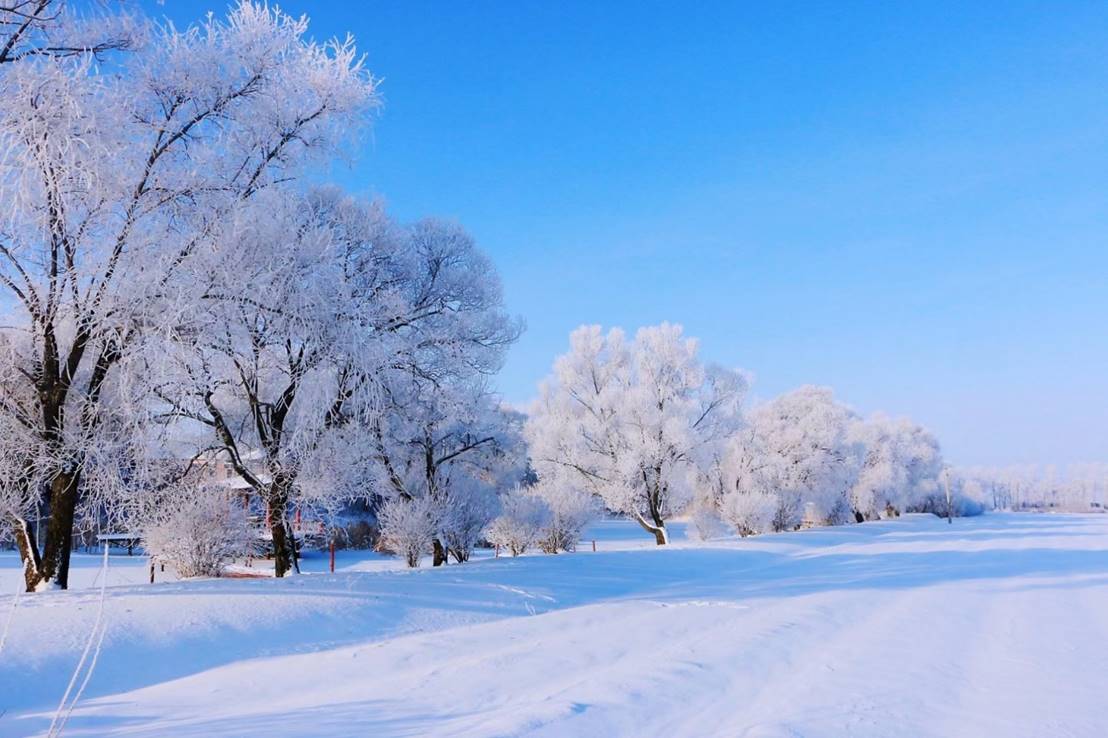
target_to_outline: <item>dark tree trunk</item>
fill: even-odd
[[[282,487],[279,481],[275,481],[271,486],[267,502],[267,511],[270,523],[274,553],[275,577],[283,577],[293,568],[295,553],[291,550],[294,543],[288,527],[286,518],[288,495],[287,490]]]
[[[656,541],[656,545],[666,545],[667,540],[664,521],[652,513],[652,517],[655,522],[653,525],[649,523],[643,518],[637,515],[635,517],[643,529],[654,536]]]
[[[39,576],[38,581],[51,580],[62,589],[68,589],[68,576],[73,533],[78,496],[79,473],[63,471],[55,475],[50,484],[50,515],[46,522],[46,528]]]
[[[41,573],[42,565],[34,532],[24,519],[16,519],[13,524],[15,541],[20,554],[24,575],[26,591],[33,592],[36,586],[41,579]]]
[[[437,567],[448,562],[447,552],[440,540],[436,537],[433,541],[433,566]]]

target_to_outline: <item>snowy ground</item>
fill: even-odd
[[[399,571],[390,560],[339,554],[343,571],[284,580],[226,580],[146,585],[142,559],[113,556],[105,608],[108,631],[94,677],[66,729],[66,735],[232,736],[249,735],[448,735],[1005,736],[1108,736],[1108,713],[1102,704],[1108,680],[1108,516],[997,515],[947,523],[929,516],[706,545],[686,543],[678,531],[672,548],[655,550],[632,525],[606,522],[595,530],[599,552],[478,561],[437,570]],[[97,589],[20,597],[0,666],[0,736],[44,733],[87,638],[97,611]],[[15,591],[15,561],[0,553],[0,586]],[[98,564],[91,557],[80,559],[77,584],[92,585]],[[0,598],[0,628],[11,612],[11,595]],[[312,559],[308,569],[323,570],[326,560]]]

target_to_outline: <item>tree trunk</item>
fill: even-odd
[[[267,510],[269,518],[274,552],[274,569],[276,577],[284,577],[293,567],[293,560],[294,554],[289,550],[292,543],[287,524],[286,513],[288,496],[286,491],[275,481],[271,488],[267,503]]]
[[[17,517],[13,523],[15,541],[20,554],[20,558],[22,563],[25,583],[25,591],[33,592],[36,586],[41,579],[41,562],[34,533],[27,521]]]
[[[75,515],[78,499],[79,472],[60,471],[50,480],[49,493],[49,516],[46,521],[46,528],[41,559],[38,553],[34,536],[28,527],[24,527],[21,535],[17,536],[27,584],[27,591],[33,591],[44,581],[52,582],[62,589],[68,589],[68,576]]]
[[[657,522],[653,525],[649,523],[641,516],[636,514],[635,518],[643,529],[655,536],[656,544],[660,546],[668,544],[668,539],[663,521],[652,515]]]
[[[447,552],[439,539],[435,538],[433,541],[433,566],[436,567],[447,563]]]

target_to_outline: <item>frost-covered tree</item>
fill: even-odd
[[[383,327],[398,339],[387,363],[374,375],[380,401],[367,425],[367,472],[374,493],[380,498],[404,501],[426,498],[434,509],[432,539],[434,566],[446,563],[448,555],[460,562],[467,560],[481,530],[496,513],[495,493],[521,479],[525,457],[520,434],[520,414],[502,407],[486,386],[487,377],[501,367],[506,349],[519,336],[520,324],[505,313],[499,279],[489,261],[464,230],[454,225],[428,219],[403,230],[401,242],[409,265],[394,278],[392,306],[403,305],[404,317],[394,318]]]
[[[546,553],[555,554],[561,551],[574,551],[580,539],[582,532],[599,514],[600,508],[594,496],[575,487],[541,480],[530,488],[529,492],[542,500],[550,511],[549,519],[540,532],[538,540],[539,547]]]
[[[119,435],[104,436],[111,398],[130,396],[115,384],[142,341],[199,308],[197,287],[186,268],[195,253],[256,194],[293,178],[306,163],[330,153],[350,125],[375,105],[374,86],[350,42],[319,44],[306,40],[306,22],[253,2],[235,6],[226,22],[213,18],[187,29],[73,16],[62,3],[9,3],[0,20],[0,197],[7,209],[0,230],[0,303],[14,306],[4,322],[18,354],[11,365],[33,399],[29,415],[34,441],[26,451],[46,477],[35,491],[35,512],[43,517],[41,539],[25,516],[10,519],[23,557],[28,588],[66,586],[74,520],[95,459],[111,459],[105,448],[121,442]],[[105,74],[93,58],[122,49]],[[122,37],[112,30],[122,25],[142,31]]]
[[[180,319],[163,343],[152,345],[148,371],[165,416],[181,421],[173,428],[178,439],[190,429],[198,429],[197,449],[223,458],[264,503],[274,545],[276,575],[282,576],[297,565],[288,517],[292,506],[310,507],[325,513],[361,492],[349,461],[357,458],[361,435],[352,428],[371,414],[378,395],[372,377],[393,359],[393,344],[374,335],[375,329],[394,319],[393,305],[382,306],[373,294],[397,276],[392,260],[401,256],[377,207],[357,203],[328,190],[304,196],[276,189],[262,194],[217,228],[221,237],[199,251],[188,265],[196,282],[203,285],[202,310]]]
[[[745,386],[743,379],[733,372],[702,365],[697,356],[697,341],[683,337],[681,326],[666,324],[641,329],[630,344],[618,328],[604,335],[599,326],[580,327],[570,335],[570,351],[556,361],[553,374],[543,385],[526,428],[533,464],[541,480],[585,490],[598,495],[611,510],[633,517],[661,545],[668,541],[665,521],[687,508],[703,466],[711,461],[713,449],[732,431]]]
[[[410,569],[418,567],[422,556],[430,552],[436,526],[435,518],[438,512],[430,498],[418,498],[409,500],[397,497],[386,501],[378,512],[381,542],[387,549],[403,557]]]
[[[871,520],[887,513],[899,513],[937,490],[939,477],[943,464],[938,442],[935,437],[919,426],[906,419],[893,420],[878,414],[857,426],[857,437],[865,448],[863,465],[851,491],[853,509],[860,517]]]
[[[522,554],[539,540],[545,530],[551,523],[551,510],[542,498],[521,487],[517,487],[501,496],[501,512],[487,527],[485,534],[490,543],[506,548],[513,557]]]
[[[766,532],[772,528],[780,506],[777,496],[763,486],[747,487],[741,484],[720,499],[720,516],[742,537]]]
[[[142,509],[134,517],[135,528],[141,535],[145,551],[157,560],[171,565],[180,577],[215,577],[220,575],[225,564],[237,557],[254,553],[257,541],[244,510],[230,499],[224,489],[196,483],[188,483],[188,489],[163,488],[159,494],[143,501]]]
[[[849,495],[862,465],[864,447],[856,440],[854,430],[857,418],[852,411],[835,401],[830,389],[805,386],[781,396],[749,413],[746,427],[733,439],[729,453],[728,487],[722,507],[732,515],[741,531],[754,532],[764,524],[765,496],[772,495],[776,504],[769,523],[774,530],[791,530],[800,525],[808,509],[820,522],[841,523],[848,519],[851,508]]]
[[[445,381],[436,385],[409,378],[389,388],[390,403],[395,403],[393,410],[380,416],[372,427],[374,487],[379,496],[400,501],[427,500],[434,512],[430,519],[434,566],[445,564],[449,555],[459,563],[467,560],[482,531],[499,511],[495,493],[516,483],[522,477],[525,454],[520,434],[518,413],[499,407],[495,400],[481,385],[466,381]]]
[[[433,553],[440,564],[445,563],[444,556],[452,556],[458,564],[468,561],[474,548],[482,538],[483,531],[499,510],[498,498],[494,486],[478,479],[455,479],[454,485],[446,490],[447,494],[432,498],[437,507],[436,526],[436,535],[432,543]],[[440,542],[436,548],[435,541]]]

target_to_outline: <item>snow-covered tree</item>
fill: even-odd
[[[744,537],[766,532],[771,529],[779,509],[779,502],[777,497],[763,488],[755,488],[742,491],[737,491],[724,495],[720,504],[720,515],[740,536]]]
[[[530,488],[529,492],[543,501],[551,512],[548,521],[539,534],[538,545],[546,553],[555,554],[561,551],[574,551],[580,539],[582,531],[599,515],[600,508],[594,496],[575,487],[541,480]]]
[[[198,483],[189,483],[189,489],[164,488],[154,499],[144,500],[141,513],[134,520],[135,530],[141,534],[144,549],[157,560],[171,565],[180,577],[217,577],[225,564],[237,557],[255,553],[257,539],[243,509],[229,498],[225,490]]]
[[[396,277],[390,261],[400,254],[377,207],[357,203],[328,190],[306,196],[275,189],[260,195],[217,228],[220,238],[198,252],[188,266],[203,289],[201,312],[182,317],[163,344],[152,346],[148,373],[167,416],[182,421],[173,426],[177,438],[197,427],[197,447],[229,461],[235,472],[264,503],[274,542],[276,574],[282,576],[297,564],[288,519],[291,506],[309,507],[324,513],[362,492],[348,460],[357,458],[363,435],[351,429],[371,414],[378,395],[372,377],[393,359],[392,344],[373,335],[376,329],[394,318],[393,308],[369,296]]]
[[[46,471],[35,509],[45,517],[41,541],[25,516],[10,520],[23,555],[29,590],[43,583],[66,587],[74,520],[95,459],[113,459],[104,449],[121,441],[117,435],[104,438],[109,399],[128,395],[113,385],[143,340],[198,309],[199,292],[186,266],[217,229],[257,194],[292,179],[306,163],[329,154],[349,126],[375,105],[374,86],[350,42],[319,44],[306,40],[306,22],[249,1],[235,7],[225,22],[211,17],[201,25],[185,29],[72,15],[63,3],[9,3],[0,23],[0,199],[7,207],[0,231],[0,286],[6,293],[0,303],[14,306],[4,323],[26,340],[15,341],[17,377],[31,388],[34,467]],[[104,74],[94,58],[123,49]],[[122,26],[142,32],[121,36],[113,30]]]
[[[854,511],[861,517],[872,520],[888,512],[897,514],[937,490],[939,475],[943,466],[939,445],[935,437],[919,426],[906,419],[893,420],[881,415],[877,415],[857,426],[857,438],[864,446],[865,452],[863,464],[851,492]]]
[[[835,401],[830,389],[804,386],[753,410],[747,417],[747,425],[732,441],[729,451],[727,492],[722,507],[750,532],[764,525],[765,495],[773,495],[776,503],[770,523],[774,530],[790,530],[799,526],[808,511],[820,521],[834,524],[847,521],[851,510],[849,495],[862,465],[863,447],[855,438],[854,427],[857,419],[853,412]],[[749,520],[753,525],[743,525],[742,520]],[[734,499],[747,494],[749,499]]]
[[[521,487],[517,487],[501,496],[501,513],[488,525],[485,534],[489,543],[506,548],[514,557],[521,554],[538,541],[543,532],[551,523],[551,510],[542,498]]]
[[[713,457],[712,451],[734,427],[745,386],[740,375],[716,368],[705,368],[697,357],[697,341],[683,337],[680,326],[664,324],[640,330],[631,344],[617,328],[604,335],[598,325],[579,328],[570,336],[570,352],[556,360],[553,375],[544,383],[526,428],[533,465],[543,481],[575,487],[598,495],[611,510],[633,517],[660,545],[668,542],[665,521],[688,506],[702,468]]]
[[[427,498],[434,509],[433,565],[442,565],[450,555],[458,562],[466,561],[481,532],[497,513],[496,492],[514,485],[522,477],[524,456],[517,414],[498,406],[494,398],[480,386],[469,382],[432,384],[407,380],[389,391],[390,402],[397,403],[393,410],[381,416],[372,428],[374,488],[380,497],[407,500]]]
[[[410,568],[418,567],[422,556],[430,552],[433,538],[437,527],[436,519],[437,511],[431,498],[419,498],[408,500],[397,497],[389,500],[378,510],[381,543],[389,550],[403,557]]]
[[[449,555],[459,562],[466,561],[482,530],[496,513],[495,493],[521,480],[525,461],[519,413],[503,407],[485,386],[486,376],[500,367],[506,348],[519,335],[519,324],[504,314],[499,282],[494,271],[469,237],[457,227],[426,221],[411,232],[421,266],[411,284],[412,304],[418,306],[407,325],[413,348],[402,361],[394,361],[389,369],[380,373],[382,405],[368,428],[371,450],[368,468],[376,495],[387,499],[395,497],[403,501],[426,498],[434,508],[433,565],[445,564]]]

